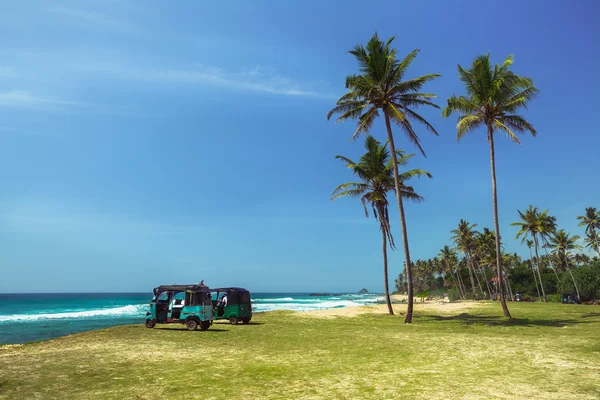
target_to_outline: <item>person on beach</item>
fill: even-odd
[[[227,304],[227,295],[225,292],[219,299],[217,303],[218,315],[223,315],[224,313],[224,308]]]

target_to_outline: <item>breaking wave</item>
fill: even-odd
[[[130,317],[134,318],[139,317],[143,317],[149,308],[147,304],[141,304],[139,305],[128,305],[120,307],[103,309],[94,309],[82,311],[62,312],[51,313],[31,314],[0,315],[0,322],[29,321],[63,319],[73,319],[95,317]]]

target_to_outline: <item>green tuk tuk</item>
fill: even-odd
[[[149,328],[154,328],[156,324],[180,323],[185,324],[190,331],[196,330],[199,326],[201,330],[207,330],[212,325],[213,317],[213,304],[211,300],[211,292],[209,288],[202,283],[193,285],[165,285],[157,287],[153,290],[154,296],[150,304],[150,312],[147,311],[145,325]]]
[[[249,291],[243,288],[235,287],[212,289],[213,297],[214,320],[227,319],[231,324],[235,325],[240,321],[247,325],[252,319],[252,312],[251,299]]]

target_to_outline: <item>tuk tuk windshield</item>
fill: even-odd
[[[156,298],[157,303],[168,303],[169,301],[169,292],[164,292],[160,294],[157,299]]]

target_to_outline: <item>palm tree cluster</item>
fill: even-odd
[[[548,294],[556,294],[560,292],[576,293],[577,297],[592,300],[600,290],[600,257],[593,258],[583,253],[579,235],[571,235],[564,230],[558,228],[556,217],[549,215],[549,210],[541,211],[538,207],[530,206],[524,211],[517,210],[519,221],[510,224],[518,228],[515,238],[528,247],[530,258],[524,261],[516,254],[506,253],[501,245],[502,280],[493,272],[497,267],[496,236],[493,230],[484,227],[481,231],[476,230],[477,225],[461,219],[456,229],[451,231],[451,237],[454,247],[444,246],[435,258],[427,260],[416,260],[413,265],[415,282],[420,282],[419,291],[439,291],[443,293],[449,289],[454,290],[458,299],[493,299],[500,298],[500,292],[506,292],[509,300],[515,300],[517,293],[525,294],[545,302],[548,302]],[[585,215],[578,217],[588,234],[595,228],[598,215],[594,208],[587,208]],[[396,282],[396,291],[403,291],[406,278],[401,274]]]
[[[352,140],[364,133],[370,133],[377,118],[383,116],[386,129],[393,174],[404,256],[404,271],[408,304],[405,322],[412,322],[414,291],[413,263],[411,262],[404,204],[403,180],[399,168],[398,154],[405,154],[397,151],[392,128],[392,122],[403,132],[410,143],[417,147],[421,154],[426,155],[413,123],[418,123],[433,134],[438,135],[436,129],[416,111],[420,107],[440,108],[432,100],[438,96],[423,91],[424,85],[438,78],[440,74],[428,74],[404,81],[405,74],[418,53],[416,49],[400,60],[395,48],[391,47],[394,37],[384,42],[375,33],[366,45],[356,45],[349,53],[358,61],[359,73],[346,76],[346,93],[337,102],[336,106],[328,113],[327,118],[338,115],[337,122],[343,122],[350,119],[357,120],[357,127],[352,136]],[[458,66],[459,78],[464,84],[466,95],[450,97],[442,115],[447,117],[454,113],[459,114],[457,129],[457,140],[480,127],[485,128],[490,150],[494,223],[493,235],[489,237],[494,240],[495,260],[479,258],[466,237],[456,239],[467,244],[466,254],[472,291],[478,279],[480,290],[484,290],[479,277],[483,268],[495,268],[504,315],[510,317],[504,297],[498,214],[494,138],[494,133],[502,132],[518,143],[517,133],[529,132],[535,136],[536,131],[528,121],[516,113],[530,102],[538,93],[531,79],[519,76],[510,70],[513,60],[510,56],[500,65],[491,66],[489,54],[477,57],[468,69]],[[384,265],[386,265],[386,241],[393,246],[389,229],[389,222],[385,221],[386,226],[380,226],[384,240]],[[363,204],[370,203],[374,211],[379,207],[366,197],[361,197]],[[369,185],[367,180],[354,171],[364,185]],[[378,210],[377,218],[381,225],[382,216]],[[387,292],[387,276],[385,282]]]

